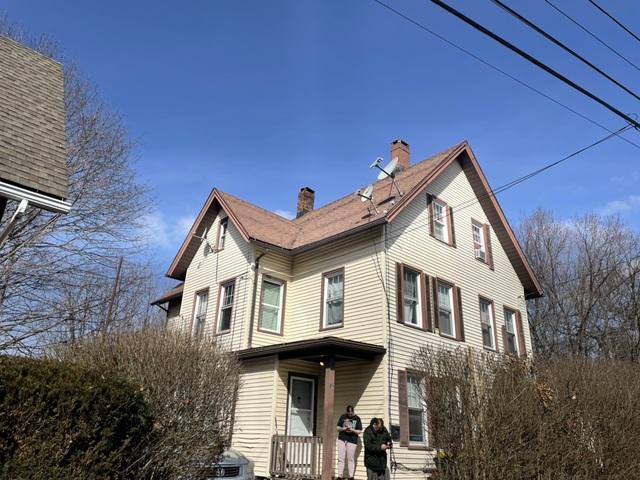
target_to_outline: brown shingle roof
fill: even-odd
[[[56,198],[67,199],[68,182],[65,152],[63,81],[62,65],[5,37],[0,36],[0,180],[15,185],[45,194]]]
[[[377,213],[358,197],[350,194],[293,220],[289,220],[220,190],[214,188],[166,274],[172,278],[183,279],[187,268],[199,245],[196,237],[202,234],[206,224],[213,220],[218,208],[224,208],[246,241],[258,241],[291,251],[308,248],[340,235],[392,220],[432,181],[456,159],[460,162],[497,235],[514,266],[529,296],[540,296],[540,287],[518,243],[483,174],[467,143],[463,142],[413,165],[409,168],[396,174],[395,180],[403,196],[398,196],[391,180],[387,178],[374,183],[373,198],[378,209]]]
[[[163,295],[151,302],[151,305],[159,305],[182,296],[184,288],[184,283],[181,283],[164,293]]]

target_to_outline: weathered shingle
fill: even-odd
[[[13,41],[0,35],[0,180],[57,198],[66,199],[68,195],[68,181],[65,154],[63,69],[59,63]]]

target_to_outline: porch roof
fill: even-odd
[[[293,358],[312,361],[320,361],[330,355],[335,355],[335,360],[372,359],[376,356],[385,354],[387,349],[382,346],[352,340],[329,336],[325,337],[277,344],[245,349],[238,352],[238,357],[242,360],[246,360],[268,356],[277,355],[281,358]]]

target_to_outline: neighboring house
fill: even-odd
[[[61,64],[5,37],[0,36],[0,225],[8,200],[19,202],[15,215],[0,231],[0,245],[15,222],[16,216],[20,214],[30,205],[58,213],[67,213],[71,207],[67,200],[68,177],[65,153],[65,121],[63,71]]]
[[[299,191],[297,219],[289,220],[214,188],[166,274],[184,283],[156,302],[168,305],[168,327],[188,331],[197,336],[210,336],[237,353],[243,363],[242,384],[236,408],[233,445],[254,461],[257,476],[284,473],[301,478],[332,478],[335,473],[336,421],[347,405],[352,403],[365,424],[373,417],[382,417],[397,435],[395,460],[412,469],[431,468],[427,412],[415,392],[422,386],[411,373],[411,356],[422,345],[462,347],[526,355],[532,351],[524,299],[541,296],[540,287],[468,144],[464,142],[411,166],[408,145],[399,139],[391,145],[391,158],[397,158],[401,170],[394,176],[401,196],[389,178],[374,183],[373,205],[352,194],[314,210],[314,191],[306,187]],[[422,473],[397,471],[397,478],[421,478]],[[357,477],[363,477],[362,457],[359,453]]]

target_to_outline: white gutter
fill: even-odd
[[[71,204],[63,200],[54,198],[46,195],[0,181],[0,197],[6,197],[13,200],[20,201],[25,200],[32,205],[55,213],[68,213],[71,208]]]

